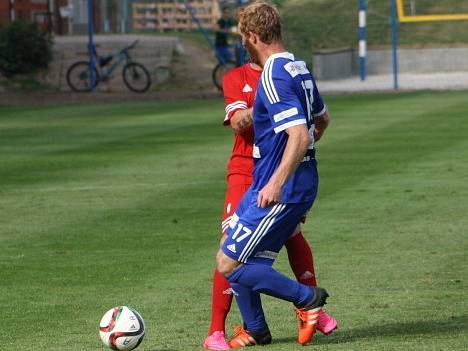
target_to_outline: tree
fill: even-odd
[[[0,72],[7,77],[10,77],[17,74],[22,74],[33,73],[40,69],[46,69],[52,58],[52,40],[48,33],[38,25],[34,23],[29,23],[18,21],[0,27]]]

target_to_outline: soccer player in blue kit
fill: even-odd
[[[262,308],[260,294],[264,293],[293,303],[297,307],[300,320],[298,343],[305,345],[311,341],[316,328],[318,315],[328,296],[323,288],[306,286],[279,273],[272,266],[278,253],[301,219],[311,207],[317,194],[318,180],[315,156],[314,137],[321,136],[328,124],[328,113],[311,74],[304,61],[296,59],[294,55],[285,51],[281,37],[281,19],[275,7],[263,2],[256,2],[239,11],[238,26],[244,44],[252,59],[264,68],[259,83],[253,111],[255,138],[253,155],[255,162],[253,183],[242,199],[229,224],[228,234],[216,257],[218,271],[226,276],[231,285],[245,325],[237,331],[229,345],[234,348],[258,344],[267,344],[271,342],[271,336]]]

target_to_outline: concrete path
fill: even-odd
[[[399,91],[435,90],[468,90],[468,72],[453,72],[449,73],[419,74],[399,74]],[[394,91],[393,75],[390,74],[386,75],[369,75],[365,81],[361,81],[359,77],[355,77],[346,79],[339,80],[317,81],[319,90],[323,93],[349,93]]]

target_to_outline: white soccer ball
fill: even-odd
[[[100,337],[104,344],[113,350],[127,351],[135,349],[141,342],[145,334],[145,327],[144,322],[140,314],[136,311],[124,306],[119,306],[111,309],[105,313],[100,322]]]

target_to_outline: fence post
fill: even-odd
[[[9,21],[11,22],[15,21],[15,17],[14,4],[14,0],[9,0]]]
[[[129,1],[127,0],[123,0],[122,11],[122,18],[121,29],[122,33],[128,33],[129,31],[128,19],[129,15]]]
[[[366,24],[367,6],[367,0],[359,0],[359,28],[358,32],[359,38],[359,56],[360,78],[363,82],[366,78],[366,72],[367,40],[367,28]]]
[[[95,68],[95,60],[94,62],[95,54],[95,48],[93,40],[94,24],[94,0],[88,0],[88,45],[89,67],[89,79],[91,86],[91,90],[95,91],[94,90],[96,85]]]
[[[393,73],[393,85],[395,90],[399,89],[398,74],[398,51],[397,53],[398,47],[398,22],[397,13],[396,0],[391,0],[391,10],[392,44],[392,51]]]

